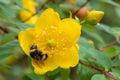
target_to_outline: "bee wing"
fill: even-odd
[[[32,60],[34,64],[35,65],[39,67],[40,68],[42,68],[44,64],[41,60],[37,60],[33,59]]]

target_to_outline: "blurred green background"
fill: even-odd
[[[47,8],[52,8],[60,14],[61,19],[70,17],[70,11],[73,15],[77,10],[81,10],[84,6],[84,9],[80,12],[76,13],[73,17],[79,21],[82,26],[82,34],[78,42],[78,43],[80,47],[79,54],[80,62],[76,67],[68,69],[63,69],[59,68],[51,72],[49,72],[45,75],[38,75],[33,72],[33,68],[31,64],[31,58],[25,55],[20,46],[18,42],[17,37],[18,33],[23,30],[30,27],[34,27],[34,25],[27,24],[21,21],[19,17],[19,11],[23,9],[22,2],[22,0],[0,0],[0,80],[120,80],[120,56],[119,58],[120,52],[120,0],[34,0],[40,5],[36,7],[37,13],[36,15],[38,15]],[[91,25],[90,23],[85,23],[81,24],[81,21],[85,19],[83,19],[85,13],[83,13],[89,10],[89,11],[93,10],[104,11],[105,14],[102,20],[99,24],[95,25]],[[81,17],[78,16],[83,16]]]

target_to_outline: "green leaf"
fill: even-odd
[[[79,65],[79,69],[80,79],[83,80],[90,80],[93,75],[93,71],[87,67],[83,65]]]
[[[48,74],[47,72],[48,76],[54,76],[58,74],[59,72],[60,74],[61,68],[58,68],[53,71],[49,71]]]
[[[86,1],[87,0],[76,0],[76,5],[79,7],[83,5]]]
[[[17,26],[16,27],[20,29],[21,30],[19,31],[24,30],[28,28],[33,28],[35,26],[33,25],[24,23],[17,21],[14,23],[12,24]]]
[[[20,80],[32,80],[27,76],[22,76]]]
[[[11,67],[1,61],[0,62],[0,66],[5,68],[9,68]],[[2,70],[1,67],[0,70]]]
[[[4,43],[8,42],[10,40],[16,36],[17,34],[13,32],[7,34],[3,37],[2,38],[1,42]]]
[[[118,55],[119,54],[117,49],[115,48],[117,47],[111,46],[109,47],[104,49],[103,52],[107,55],[112,58],[113,57]]]
[[[112,34],[110,30],[112,28],[110,26],[103,24],[99,24],[101,25],[96,25],[97,28],[101,30],[103,30],[110,34]]]
[[[60,80],[69,80],[70,70],[71,69],[61,69],[61,77],[62,79]]]
[[[112,5],[118,7],[120,7],[120,5],[117,3],[111,0],[101,0],[101,1]]]
[[[61,4],[59,5],[61,9],[65,10],[63,11],[68,11],[74,7],[72,5],[63,3],[64,4]]]
[[[102,80],[109,80],[102,74],[97,74],[93,76],[91,80],[99,80],[97,79]]]
[[[117,80],[120,80],[120,74],[116,72],[110,72],[111,74],[117,78]]]
[[[107,69],[111,68],[112,64],[112,62],[110,58],[103,53],[99,51],[96,49],[95,48],[93,45],[89,44],[88,40],[82,37],[81,37],[79,41],[78,42],[78,43],[80,47],[80,54],[82,51],[82,53],[91,55],[91,56],[96,59],[93,61],[97,61],[95,62],[105,68],[105,70],[109,70]]]
[[[112,66],[120,66],[120,59],[114,59],[112,62]]]
[[[120,18],[120,13],[119,15],[120,11],[120,8],[116,8],[116,13],[119,18]]]
[[[0,51],[3,52],[7,50],[8,51],[9,50],[13,50],[13,48],[15,48],[19,46],[19,44],[17,40],[15,40],[10,42],[9,42],[1,46],[0,47]]]
[[[10,31],[16,33],[17,35],[20,31],[18,28],[11,26],[8,27],[8,28]]]
[[[23,7],[22,2],[22,0],[14,0],[14,1],[18,6],[22,8]]]
[[[66,18],[67,16],[65,12],[59,7],[55,4],[50,3],[45,6],[48,8],[52,8],[59,13],[61,18]]]
[[[41,76],[33,73],[27,73],[29,74],[25,74],[32,80],[45,80],[44,77],[45,76]]]
[[[0,22],[3,23],[8,23],[10,20],[1,10],[0,15]]]
[[[104,39],[103,41],[102,37],[99,36],[101,35],[96,34],[98,33],[87,31],[88,30],[84,30],[85,34],[86,32],[87,34],[88,35],[101,43],[105,44],[104,43]]]
[[[112,27],[110,30],[115,37],[118,38],[120,37],[120,27]]]
[[[4,14],[5,15],[10,18],[14,18],[15,16],[15,12],[11,7],[4,3],[0,2],[0,7],[2,10]]]
[[[1,61],[2,59],[6,58],[12,54],[10,53],[1,53],[0,56]]]
[[[85,25],[84,23],[82,28],[83,32],[83,36],[84,35],[89,38],[93,40],[97,43],[96,45],[100,46],[105,44],[104,40],[103,39],[98,33],[95,29],[95,27],[89,24],[85,23]]]

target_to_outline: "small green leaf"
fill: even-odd
[[[81,6],[87,1],[85,0],[76,0],[76,5],[80,7]]]
[[[103,24],[99,24],[101,25],[96,25],[97,28],[101,30],[103,30],[110,34],[112,34],[110,30],[112,28],[110,26]]]
[[[1,61],[2,59],[6,58],[12,54],[10,53],[1,53],[0,56]]]
[[[118,17],[119,19],[120,17],[120,13],[119,15],[120,11],[120,8],[116,8],[116,13]]]
[[[15,26],[21,30],[24,30],[28,28],[33,28],[35,26],[33,25],[24,23],[17,21],[14,23],[13,21],[13,25],[17,25]]]
[[[2,10],[4,14],[5,15],[10,18],[14,18],[15,16],[15,12],[11,7],[4,3],[0,2],[0,7]]]
[[[111,74],[117,78],[117,80],[120,80],[120,74],[116,72],[110,72]]]
[[[120,7],[120,5],[117,3],[111,0],[101,0],[101,1],[112,5],[118,7]]]
[[[23,7],[22,2],[22,0],[14,0],[14,1],[18,6],[22,8]]]
[[[63,3],[64,4],[60,4],[60,8],[66,11],[68,11],[74,7],[72,5]]]
[[[113,57],[118,55],[119,54],[117,49],[115,48],[117,47],[112,46],[111,47],[105,48],[103,51],[105,54],[112,58]]]
[[[120,59],[114,59],[112,62],[112,66],[120,66]]]
[[[120,27],[114,27],[109,30],[112,32],[112,33],[116,38],[120,37]]]
[[[7,34],[3,37],[2,38],[1,42],[4,43],[8,42],[10,40],[16,36],[17,34],[13,32]]]
[[[82,27],[83,33],[84,35],[93,40],[98,44],[96,45],[104,45],[105,43],[103,39],[97,32],[95,29],[95,27],[89,24],[85,24],[87,23],[83,24],[83,29]]]
[[[63,9],[59,7],[55,4],[50,3],[45,6],[48,8],[52,8],[59,13],[61,18],[65,18],[69,15],[65,15],[67,14],[62,10]]]
[[[69,80],[70,70],[71,69],[61,69],[61,77],[62,79],[60,80]]]
[[[89,68],[83,65],[79,65],[79,72],[80,76],[79,76],[81,80],[90,80],[93,75],[93,71]]]
[[[103,53],[97,50],[97,48],[96,50],[94,46],[88,43],[88,40],[82,37],[81,37],[79,41],[78,42],[79,46],[80,44],[80,52],[82,52],[82,53],[91,55],[91,56],[96,59],[93,61],[97,61],[95,62],[105,68],[105,70],[109,70],[107,69],[111,68],[112,64],[112,60],[107,56]]]
[[[15,33],[17,34],[21,31],[19,29],[11,26],[8,27],[8,28],[10,31]]]
[[[53,71],[49,71],[48,74],[47,72],[48,76],[54,76],[58,74],[59,72],[60,74],[61,68],[58,68]]]
[[[17,40],[13,40],[15,41],[12,41],[0,46],[0,51],[3,52],[7,50],[13,50],[11,49],[15,48],[19,46],[19,44]]]
[[[94,75],[91,79],[92,80],[109,80],[102,74],[98,74]]]
[[[32,80],[45,80],[44,77],[45,76],[41,76],[33,73],[27,73],[29,74],[25,74]]]

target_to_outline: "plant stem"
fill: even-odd
[[[10,32],[7,28],[6,26],[2,25],[0,25],[0,29],[5,33],[9,33]]]
[[[45,76],[45,80],[49,80],[48,75],[46,72]]]
[[[100,51],[102,51],[106,48],[110,47],[116,44],[120,41],[120,39],[116,39],[114,40],[107,45],[102,47],[103,48],[99,48]]]
[[[79,80],[79,75],[78,66],[71,68],[71,75],[70,73],[71,80]]]
[[[111,80],[116,80],[118,79],[107,71],[105,71],[101,69],[99,69],[99,68],[92,65],[82,60],[79,60],[79,63],[83,65],[93,69],[102,73],[107,77],[113,79]]]
[[[81,8],[88,4],[88,2],[92,1],[91,0],[87,0],[81,7],[80,5],[80,8],[73,13],[73,17],[74,16],[78,13]]]

